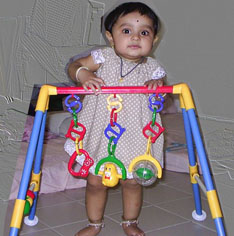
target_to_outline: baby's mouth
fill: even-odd
[[[132,49],[137,49],[142,48],[138,45],[129,45],[128,47]]]

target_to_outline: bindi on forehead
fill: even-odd
[[[139,20],[136,21],[139,22]]]

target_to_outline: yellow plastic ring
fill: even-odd
[[[116,96],[118,99],[118,101],[110,101],[113,97],[114,99],[114,94],[111,94],[107,99],[107,104],[108,102],[107,109],[110,111],[112,111],[113,105],[114,107],[119,106],[119,108],[115,110],[115,113],[117,113],[122,110],[122,102],[123,100],[120,95],[117,94]]]
[[[79,149],[83,149],[83,141],[81,141],[83,140],[79,141],[79,137],[76,137],[75,144],[77,155],[81,155],[82,154],[79,150]]]

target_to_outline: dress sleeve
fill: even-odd
[[[152,58],[148,58],[148,63],[149,61],[148,66],[149,66],[148,70],[150,71],[151,75],[151,79],[155,79],[155,80],[164,78],[166,76],[166,72],[164,68],[158,63],[158,61]]]
[[[95,64],[103,64],[104,62],[108,62],[108,61],[113,59],[113,58],[117,57],[114,50],[110,47],[103,47],[101,48],[100,48],[96,50],[91,51],[91,55]]]
[[[105,59],[102,52],[104,50],[100,49],[95,50],[91,51],[91,55],[95,64],[103,64],[105,61]]]
[[[154,72],[153,70],[152,79],[157,79],[155,80],[160,79],[166,76],[166,73],[163,67],[159,66],[158,66],[156,70]]]

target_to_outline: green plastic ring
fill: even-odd
[[[155,107],[154,110],[152,117],[152,126],[154,126],[156,121],[156,119],[157,109]]]

